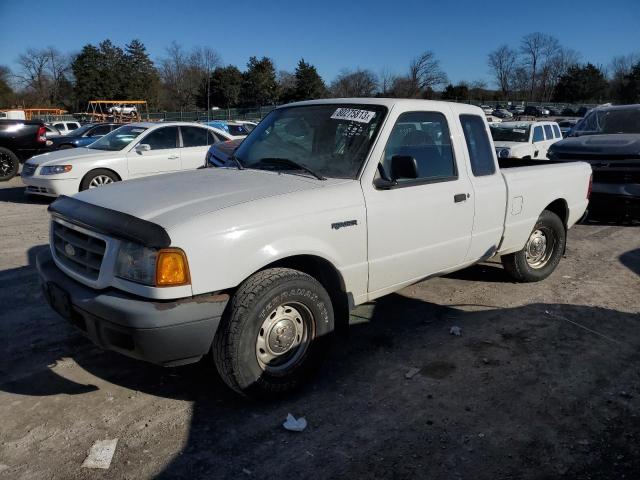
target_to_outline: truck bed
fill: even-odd
[[[552,203],[566,214],[565,222],[568,228],[578,221],[587,207],[588,184],[585,180],[591,175],[591,168],[586,162],[561,162],[503,159],[510,164],[506,168],[501,170],[507,189],[507,204],[505,214],[505,226],[503,238],[499,251],[500,254],[512,253],[521,249],[526,242],[541,212]]]

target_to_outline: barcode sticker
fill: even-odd
[[[332,114],[331,119],[342,120],[347,120],[354,121],[362,123],[369,123],[375,116],[376,112],[364,110],[348,108],[339,108]]]

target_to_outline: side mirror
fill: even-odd
[[[149,151],[151,150],[151,146],[148,144],[139,144],[135,147],[135,151],[138,152],[142,152]]]
[[[402,179],[414,179],[418,178],[418,171],[417,162],[414,157],[406,155],[394,155],[391,159],[391,177],[393,180]]]

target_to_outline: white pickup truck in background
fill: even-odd
[[[583,215],[588,203],[591,169],[586,163],[541,164],[500,170],[483,110],[469,105],[418,100],[360,98],[311,101],[281,106],[270,113],[241,144],[231,158],[232,166],[157,176],[115,184],[59,199],[51,205],[51,249],[38,256],[38,269],[47,301],[101,347],[163,365],[185,364],[210,354],[224,380],[232,388],[246,395],[265,396],[287,392],[305,380],[320,361],[336,324],[353,306],[375,299],[426,278],[458,270],[499,255],[508,273],[518,281],[540,281],[552,273],[564,253],[567,230]]]

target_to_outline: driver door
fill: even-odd
[[[164,127],[153,130],[143,137],[127,155],[127,159],[130,178],[133,178],[177,171],[181,170],[181,155],[179,145],[179,129],[175,126]],[[149,145],[150,149],[146,151],[136,148],[140,145]]]

